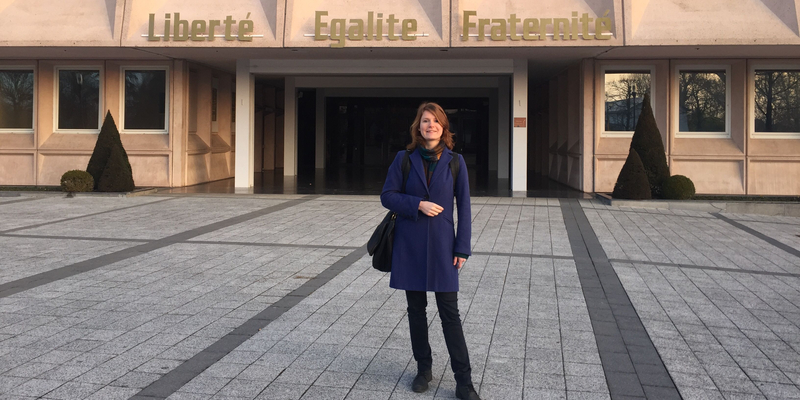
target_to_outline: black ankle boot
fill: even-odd
[[[481,400],[474,388],[475,387],[471,384],[467,385],[456,385],[456,396],[458,399],[469,400]]]
[[[427,391],[429,387],[428,383],[432,380],[432,371],[428,370],[423,372],[418,372],[412,383],[412,389],[414,392],[421,393]]]

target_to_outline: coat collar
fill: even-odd
[[[453,153],[451,149],[445,148],[434,171],[431,181],[431,183],[435,182],[442,173],[442,171],[449,169],[449,164],[453,157]],[[429,189],[419,148],[417,148],[411,153],[410,158],[412,167],[417,173],[419,177],[425,185],[427,191]]]

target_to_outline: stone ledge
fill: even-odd
[[[794,202],[737,201],[711,200],[636,200],[614,199],[609,195],[605,193],[596,193],[596,199],[606,205],[618,207],[633,207],[646,208],[675,209],[706,212],[719,212],[743,214],[752,214],[774,216],[783,216],[800,217],[800,203]]]
[[[139,188],[129,192],[75,192],[67,193],[65,197],[135,197],[147,195],[151,194],[155,194],[158,190],[157,188]]]

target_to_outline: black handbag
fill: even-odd
[[[393,240],[395,223],[397,216],[395,212],[389,211],[374,231],[367,244],[368,253],[372,257],[372,267],[382,272],[391,272],[391,267]],[[404,155],[402,163],[403,180],[401,192],[405,193],[405,188],[410,168],[410,161],[409,159],[410,151],[407,150]]]

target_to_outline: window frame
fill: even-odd
[[[602,138],[632,138],[634,131],[605,131],[606,122],[605,91],[606,84],[605,75],[608,73],[649,73],[651,78],[650,87],[651,108],[655,111],[656,107],[656,65],[614,64],[606,64],[601,66],[600,73],[600,87],[602,91],[600,105],[600,133]]]
[[[35,64],[22,64],[18,65],[12,64],[4,64],[0,66],[0,71],[17,70],[31,70],[33,73],[33,104],[32,123],[30,129],[20,128],[0,128],[0,134],[32,134],[35,132],[37,120],[37,112],[38,106],[37,102],[38,94],[38,80],[37,78],[38,72]]]
[[[673,78],[674,78],[674,92],[672,99],[671,123],[673,124],[675,138],[682,139],[686,138],[703,139],[731,139],[731,133],[732,79],[732,69],[730,64],[683,64],[675,66]],[[722,132],[693,132],[680,130],[680,75],[682,71],[717,71],[724,70],[726,75],[725,84],[726,90],[725,121],[725,130]]]
[[[170,70],[169,66],[164,66],[144,65],[140,66],[132,65],[125,65],[120,67],[120,111],[119,109],[120,120],[119,129],[120,133],[135,134],[169,134],[170,108]],[[165,109],[164,130],[146,129],[125,129],[125,111],[126,91],[125,93],[126,73],[127,70],[150,71],[165,71]]]
[[[747,105],[749,137],[752,139],[800,139],[800,132],[755,132],[755,73],[758,70],[781,70],[800,73],[800,64],[780,63],[763,63],[755,62],[750,64],[748,68],[747,91]]]
[[[104,66],[99,64],[93,65],[59,65],[54,68],[54,108],[53,113],[54,117],[53,124],[55,133],[74,134],[99,134],[102,127],[104,116],[103,110],[104,106],[104,78],[105,80]],[[98,120],[97,129],[60,129],[59,122],[60,94],[60,70],[95,71],[96,69],[99,73],[98,102]]]

